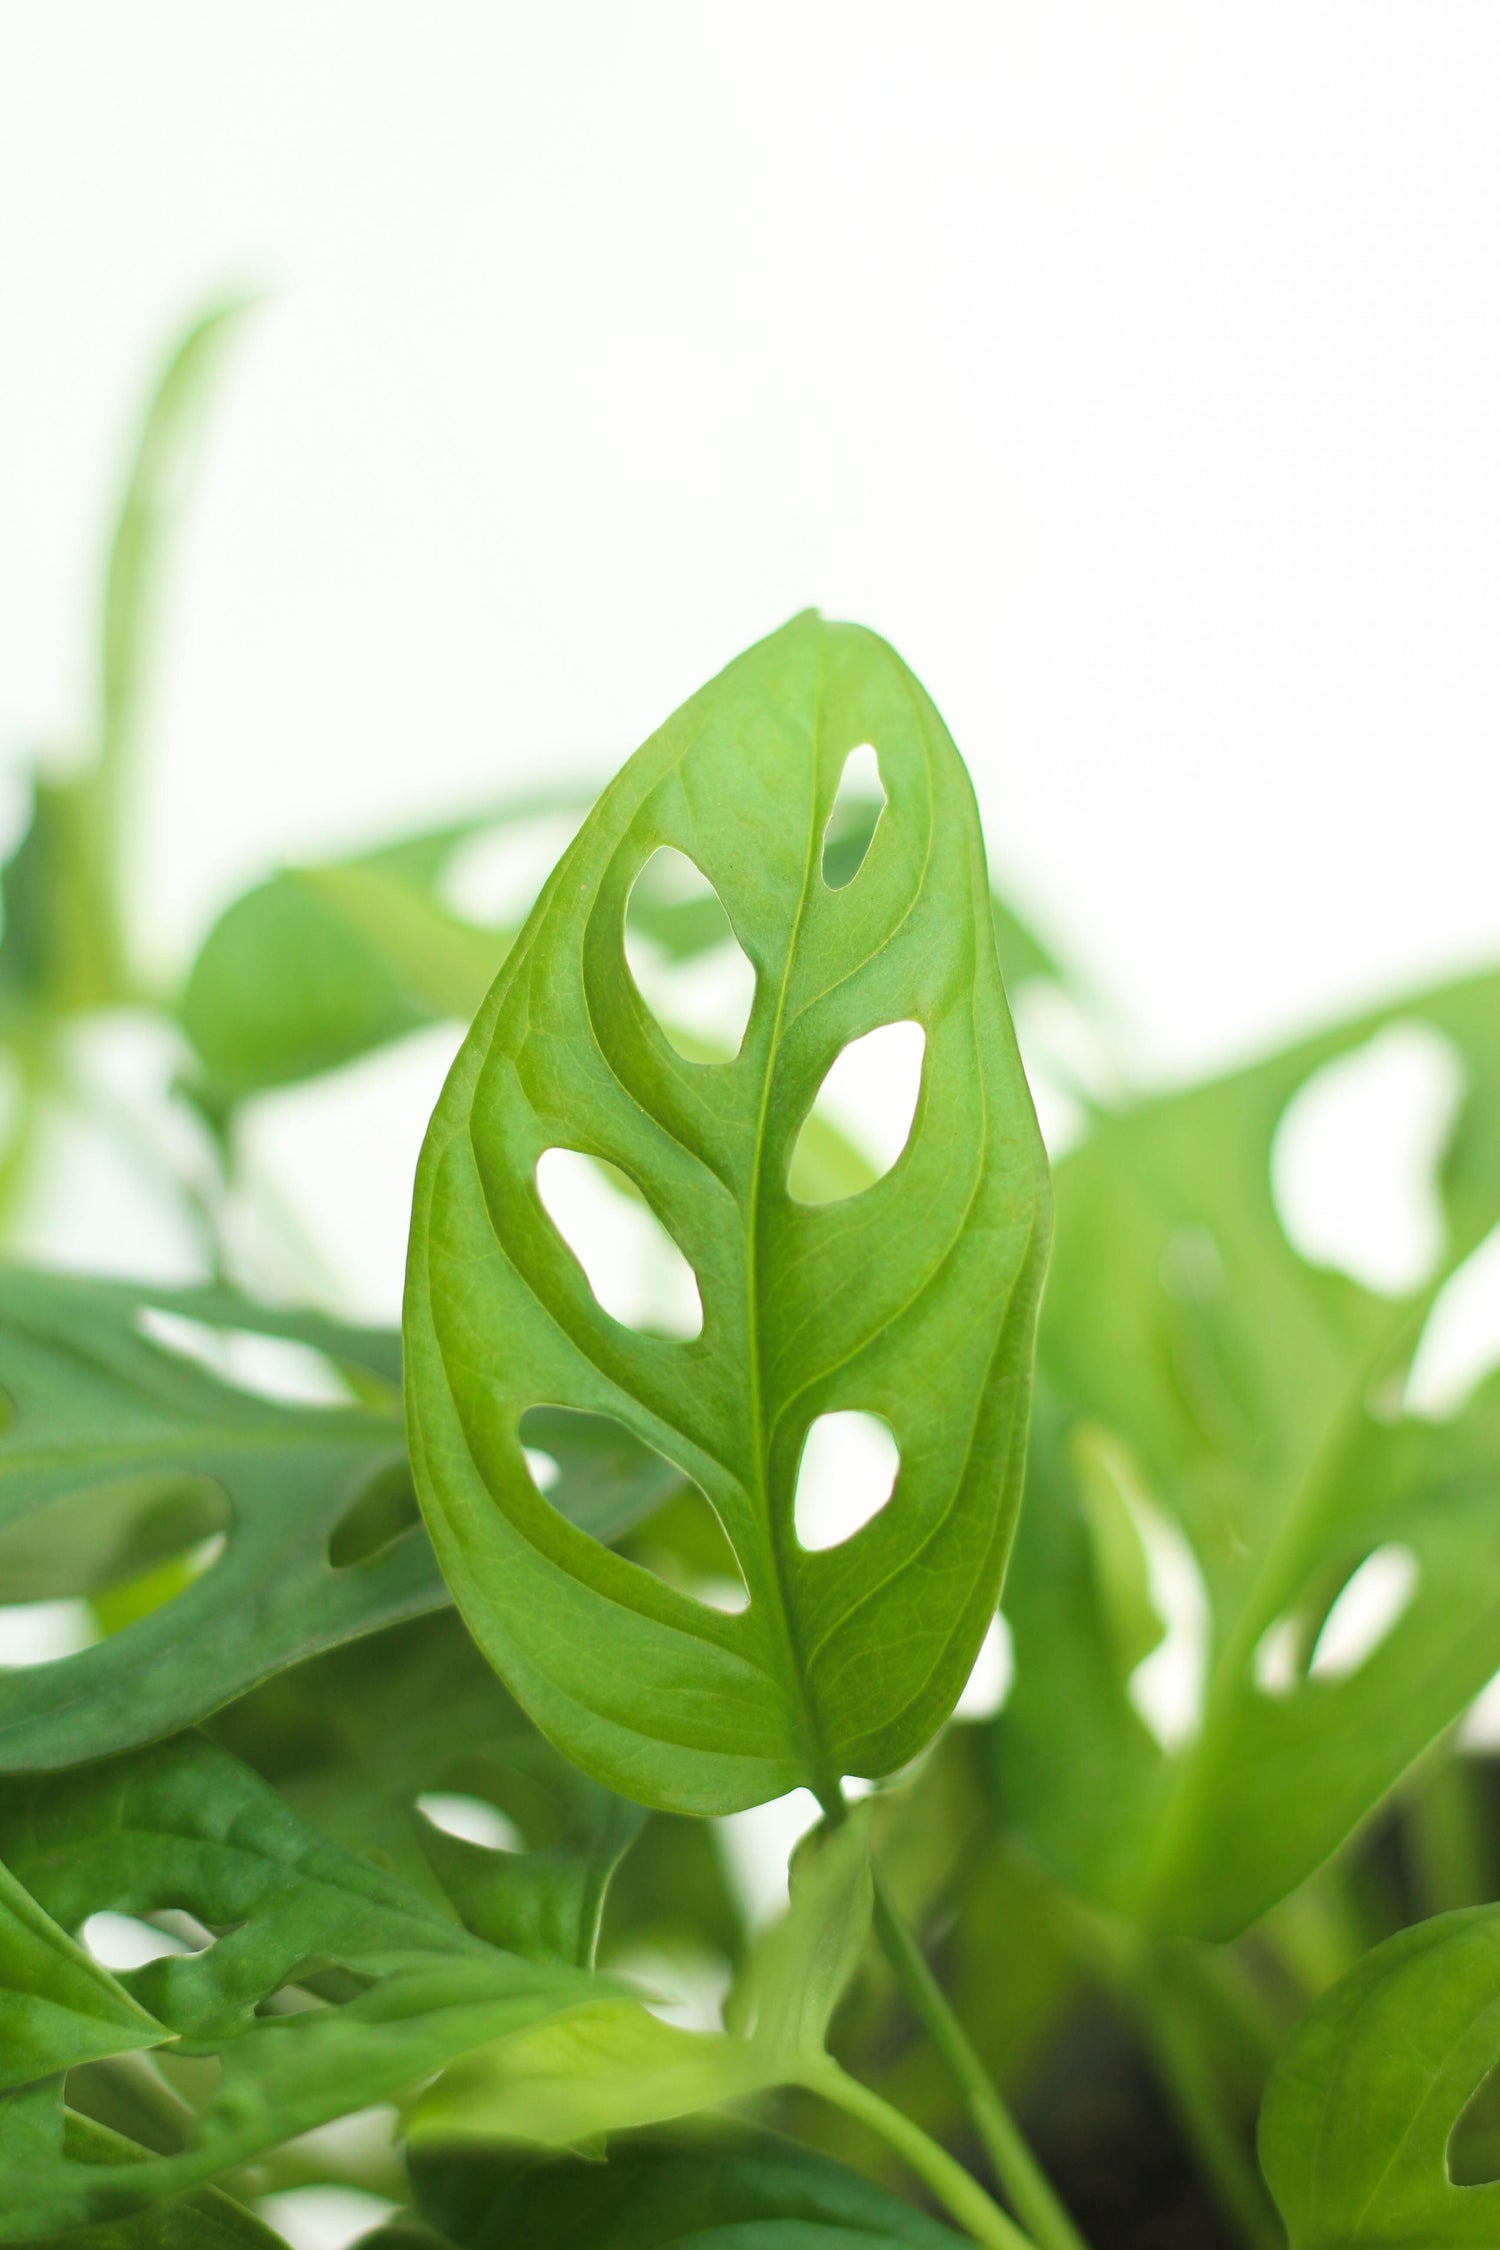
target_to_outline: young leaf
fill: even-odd
[[[670,1810],[726,1812],[807,1783],[828,1798],[842,1772],[883,1775],[913,1756],[952,1709],[991,1617],[1018,1504],[1035,1312],[1049,1223],[1045,1164],[1001,989],[978,822],[964,769],[930,701],[875,637],[807,615],[750,651],[688,704],[623,769],[556,870],[466,1041],[436,1110],[419,1170],[407,1278],[408,1403],[415,1473],[439,1557],[471,1631],[544,1732],[609,1786]],[[520,1417],[538,1404],[612,1415],[692,1476],[722,1519],[751,1598],[743,1615],[721,1615],[575,1533],[542,1500],[525,1470]],[[659,845],[683,851],[716,888],[758,983],[740,1053],[721,1065],[683,1060],[644,1005],[623,957],[622,924],[633,879]],[[630,1178],[695,1271],[704,1325],[691,1343],[632,1331],[604,1314],[535,1190],[537,1161],[555,1146],[603,1158]],[[841,1049],[881,1025],[911,1019],[926,1032],[923,1086],[908,1144],[892,1171],[862,1194],[816,1209],[792,1201],[786,1172],[799,1129]],[[890,1503],[841,1547],[805,1552],[792,1527],[798,1460],[813,1421],[841,1409],[878,1413],[894,1432],[903,1465]],[[832,891],[820,870],[823,833],[847,751],[874,742],[889,803],[855,879]]]
[[[1422,995],[1212,1084],[1105,1119],[1058,1168],[1058,1243],[1039,1352],[1058,1416],[1058,1443],[1037,1449],[1035,1482],[1005,1599],[1016,1642],[1017,1686],[994,1731],[994,1776],[1006,1817],[1072,1885],[1159,1928],[1230,1937],[1300,1882],[1380,1800],[1405,1768],[1500,1668],[1500,1553],[1495,1533],[1500,1402],[1491,1385],[1448,1423],[1403,1415],[1400,1396],[1425,1311],[1446,1277],[1500,1218],[1500,980],[1488,975]],[[1421,1287],[1393,1299],[1298,1254],[1272,1198],[1272,1145],[1288,1103],[1313,1073],[1397,1021],[1449,1040],[1467,1072],[1467,1093],[1437,1183],[1446,1234],[1435,1271]],[[1206,1607],[1208,1677],[1200,1711],[1188,1704],[1170,1751],[1149,1734],[1114,1642],[1066,1429],[1081,1414],[1129,1464],[1141,1501],[1179,1534]],[[1415,1568],[1415,1595],[1382,1641],[1345,1674],[1309,1673],[1306,1660],[1334,1598],[1368,1556],[1384,1547],[1406,1552]],[[1302,1656],[1282,1687],[1266,1674],[1266,1647],[1280,1629],[1300,1638]]]
[[[570,2019],[498,2043],[447,2073],[419,2102],[412,2121],[412,2141],[459,2146],[488,2140],[533,2141],[551,2147],[579,2146],[605,2134],[681,2118],[786,2084],[814,2085],[836,2097],[841,2075],[826,2054],[827,2025],[868,1943],[872,1898],[867,1807],[833,1831],[815,1831],[793,1861],[790,1911],[764,1938],[733,2012],[733,2030],[724,2034],[692,2033],[662,2022],[640,2004],[605,2002]]]
[[[1365,2243],[1386,2250],[1488,2250],[1500,2237],[1500,2182],[1458,2187],[1449,2176],[1447,2145],[1466,2103],[1500,2056],[1500,1909],[1485,1907],[1449,1914],[1402,1932],[1367,1955],[1308,2015],[1275,2066],[1264,2099],[1260,2131],[1261,2162],[1288,2229],[1291,2250],[1354,2250]]]
[[[76,1928],[102,1910],[142,1916],[168,1909],[187,1915],[210,1942],[121,1974],[118,1980],[187,2051],[222,2051],[223,2075],[182,2152],[95,2167],[63,2154],[0,2166],[0,2240],[25,2240],[174,2197],[335,2116],[401,2095],[476,2046],[595,2002],[609,1987],[580,1970],[498,1951],[464,1929],[450,1913],[375,1866],[316,1837],[255,1775],[212,1745],[189,1737],[102,1766],[10,1785],[0,1816],[0,1853],[55,1921]],[[304,2002],[285,2011],[277,1996],[300,1985]],[[109,2052],[141,2043],[128,2026]]]
[[[490,2156],[414,2166],[421,2211],[456,2250],[498,2250],[501,2244],[589,2244],[592,2250],[671,2250],[688,2241],[698,2250],[816,2250],[957,2250],[960,2237],[840,2164],[769,2133],[721,2130],[712,2140],[622,2140],[611,2147],[607,2164]]]

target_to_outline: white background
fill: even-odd
[[[274,290],[231,365],[176,579],[137,888],[158,965],[180,965],[222,900],[281,858],[351,845],[530,777],[614,761],[736,650],[809,602],[882,629],[925,677],[974,769],[998,875],[1125,1008],[1149,1072],[1199,1069],[1395,985],[1500,957],[1500,132],[1500,13],[1491,0],[912,5],[813,0],[375,5],[372,0],[50,0],[0,15],[0,746],[10,758],[87,732],[100,542],[150,371],[182,321],[225,287]],[[415,1139],[451,1043],[444,1032],[346,1082],[272,1106],[262,1127],[356,1303],[392,1309]],[[54,1211],[37,1238],[94,1263],[143,1257],[108,1183]]]
[[[519,775],[621,754],[735,650],[809,601],[881,628],[925,676],[976,773],[998,871],[1118,993],[1164,1067],[1196,1065],[1391,983],[1500,953],[1495,843],[1500,703],[1500,12],[1491,5],[930,5],[372,5],[53,0],[6,11],[0,53],[0,740],[65,739],[87,715],[89,618],[102,522],[151,363],[179,319],[220,286],[261,279],[280,289],[231,369],[179,579],[156,750],[159,819],[141,884],[164,960],[191,942],[218,900],[277,857],[366,836]]]

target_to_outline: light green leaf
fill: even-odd
[[[871,635],[807,615],[748,653],[692,701],[623,769],[556,870],[470,1034],[435,1113],[418,1175],[407,1296],[408,1403],[417,1481],[439,1556],[471,1631],[545,1733],[612,1788],[670,1809],[723,1812],[807,1783],[829,1798],[840,1773],[885,1774],[911,1758],[953,1708],[992,1614],[1020,1491],[1034,1318],[1049,1225],[1045,1166],[1001,988],[979,829],[967,776],[934,708],[898,659]],[[695,1479],[724,1523],[751,1598],[744,1615],[717,1613],[574,1532],[530,1482],[517,1434],[523,1413],[543,1404],[611,1415]],[[758,982],[740,1054],[719,1066],[678,1057],[635,989],[621,949],[624,908],[634,879],[659,844],[683,850],[717,889]],[[633,1180],[696,1271],[705,1321],[691,1344],[632,1331],[604,1314],[534,1189],[536,1162],[552,1146],[606,1158]],[[864,1193],[819,1209],[795,1204],[785,1186],[792,1148],[825,1074],[848,1041],[905,1019],[925,1029],[924,1082],[909,1142],[893,1170]],[[904,1462],[890,1503],[839,1548],[805,1552],[792,1527],[798,1462],[813,1419],[846,1408],[884,1416]],[[847,752],[874,743],[889,804],[855,880],[835,892],[822,880],[820,845]]]
[[[134,996],[134,980],[124,924],[130,802],[155,618],[168,546],[175,531],[213,377],[250,301],[236,300],[211,309],[191,325],[168,359],[147,407],[113,532],[105,583],[98,717],[90,762],[73,778],[36,780],[32,821],[0,877],[5,919],[0,945],[0,992],[14,1004],[41,1012],[102,1005]]]
[[[1160,1929],[1230,1937],[1293,1888],[1373,1809],[1406,1768],[1500,1668],[1500,1402],[1491,1386],[1447,1423],[1403,1415],[1399,1401],[1426,1310],[1445,1278],[1500,1218],[1500,978],[1486,976],[1421,995],[1213,1084],[1103,1120],[1058,1169],[1058,1244],[1040,1346],[1056,1431],[1034,1451],[1034,1489],[1004,1600],[1016,1643],[1016,1687],[994,1730],[994,1771],[1004,1815],[1072,1886]],[[1299,1256],[1283,1230],[1272,1198],[1272,1142],[1289,1101],[1320,1066],[1359,1048],[1392,1021],[1426,1028],[1453,1042],[1468,1088],[1438,1181],[1446,1238],[1436,1270],[1421,1288],[1391,1299]],[[1170,1752],[1148,1732],[1098,1577],[1096,1533],[1069,1428],[1080,1414],[1118,1450],[1146,1507],[1180,1535],[1202,1576],[1209,1648],[1203,1709]],[[1335,1596],[1373,1552],[1395,1548],[1410,1556],[1416,1592],[1385,1638],[1351,1669],[1308,1675],[1307,1660]],[[1283,1679],[1270,1661],[1278,1633],[1291,1654]]]
[[[191,2052],[222,2052],[223,2075],[182,2152],[96,2167],[61,2156],[0,2167],[0,2241],[22,2241],[179,2195],[327,2120],[402,2095],[468,2050],[592,2002],[611,1988],[576,1968],[527,1961],[483,1943],[440,1906],[372,1863],[319,1839],[248,1769],[202,1740],[186,1737],[98,1768],[11,1784],[0,1812],[0,1851],[50,1915],[71,1928],[98,1912],[186,1914],[211,1943],[152,1962],[117,1979]],[[115,2052],[139,2042],[122,2031]]]
[[[497,2140],[575,2148],[614,2132],[682,2118],[787,2084],[815,2085],[835,2098],[840,2075],[825,2053],[827,2025],[868,1943],[872,1900],[867,1807],[835,1829],[816,1831],[792,1865],[790,1911],[763,1939],[730,2018],[735,2028],[724,2034],[693,2033],[663,2022],[638,2003],[604,2002],[573,2017],[497,2043],[448,2072],[418,2103],[410,2126],[414,2144],[462,2145]]]
[[[1500,2183],[1457,2187],[1449,2176],[1448,2144],[1464,2107],[1500,2055],[1500,1910],[1486,1907],[1450,1914],[1398,1934],[1366,1957],[1306,2017],[1272,2072],[1261,2113],[1260,2148],[1266,2174],[1287,2225],[1291,2250],[1355,2250],[1364,2243],[1388,2250],[1489,2250],[1500,2238]]]
[[[96,2058],[156,2044],[170,2034],[42,1910],[4,1863],[0,1860],[0,2092],[42,2079]]]
[[[956,2250],[960,2237],[851,2170],[770,2133],[720,2130],[712,2139],[620,2141],[603,2164],[561,2159],[546,2163],[496,2156],[415,2166],[420,2207],[456,2250],[498,2250],[501,2244],[591,2245],[591,2250],[671,2250],[690,2242],[694,2250],[923,2250]],[[369,2244],[396,2243],[402,2238],[395,2228]]]
[[[586,799],[557,792],[506,799],[464,819],[340,861],[284,869],[231,903],[206,937],[179,1003],[182,1022],[205,1066],[211,1103],[225,1104],[338,1067],[427,1023],[473,1017],[508,950],[516,928],[484,926],[457,913],[443,900],[443,879],[458,850],[480,835],[582,807]]]

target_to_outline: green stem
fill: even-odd
[[[1135,1996],[1139,2018],[1173,2110],[1192,2145],[1218,2203],[1253,2250],[1284,2250],[1285,2239],[1252,2160],[1212,2088],[1210,2065],[1179,2006],[1147,1977],[1138,1985]]]
[[[1037,2162],[913,1936],[894,1905],[877,1870],[874,1877],[874,1922],[880,1941],[912,2007],[953,2076],[1005,2195],[1041,2250],[1086,2250],[1086,2245]]]
[[[1010,2219],[959,2163],[900,2111],[852,2077],[830,2058],[808,2068],[801,2083],[877,2132],[983,2250],[1041,2250],[1039,2246]]]

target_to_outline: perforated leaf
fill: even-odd
[[[1500,1910],[1486,1907],[1440,1917],[1394,1936],[1361,1961],[1305,2018],[1272,2073],[1261,2112],[1260,2147],[1265,2172],[1287,2225],[1291,2250],[1356,2250],[1366,2244],[1389,2250],[1488,2250],[1500,2237],[1500,2182],[1460,2187],[1450,2178],[1447,2145],[1469,2099],[1500,2057]]]
[[[567,1753],[618,1790],[671,1809],[722,1812],[807,1783],[827,1795],[839,1773],[884,1774],[920,1749],[956,1701],[991,1616],[1018,1503],[1035,1310],[1049,1221],[1045,1166],[1001,988],[979,826],[966,774],[930,701],[892,652],[866,632],[804,616],[751,651],[679,712],[622,771],[553,875],[464,1045],[429,1128],[414,1204],[406,1318],[413,1466],[440,1560],[471,1630],[523,1703]],[[539,1404],[610,1414],[694,1478],[724,1523],[751,1598],[742,1616],[721,1615],[577,1534],[532,1486],[517,1436],[522,1415]],[[716,888],[758,983],[742,1047],[732,1063],[691,1063],[676,1053],[634,987],[621,940],[632,881],[661,845],[685,853]],[[696,1272],[704,1326],[691,1343],[630,1330],[604,1313],[537,1196],[536,1163],[554,1146],[606,1159],[631,1178]],[[886,1176],[864,1192],[816,1209],[794,1203],[785,1185],[792,1147],[824,1077],[846,1044],[885,1024],[914,1019],[926,1033],[922,1090],[908,1145]],[[857,1536],[826,1552],[803,1552],[792,1525],[802,1442],[817,1415],[845,1409],[878,1413],[894,1432],[903,1465],[890,1501]],[[889,804],[853,882],[832,891],[820,870],[823,834],[846,753],[864,741],[874,744]]]
[[[1403,1411],[1403,1390],[1427,1308],[1448,1275],[1500,1219],[1500,980],[1488,975],[1419,995],[1214,1083],[1107,1118],[1057,1167],[1058,1243],[1039,1348],[1052,1408],[1033,1454],[1033,1485],[1005,1599],[1016,1642],[1016,1687],[994,1730],[993,1773],[1005,1815],[1072,1885],[1162,1928],[1231,1936],[1311,1873],[1500,1667],[1500,1393],[1490,1383],[1449,1421]],[[1272,1147],[1288,1103],[1321,1067],[1358,1050],[1394,1023],[1450,1042],[1466,1076],[1463,1098],[1435,1184],[1442,1227],[1431,1275],[1393,1297],[1310,1260],[1289,1241],[1272,1196]],[[1204,1686],[1199,1710],[1184,1667],[1181,1738],[1164,1752],[1131,1691],[1134,1662],[1120,1647],[1076,1447],[1105,1445],[1138,1500],[1179,1533],[1202,1581]],[[1335,1597],[1374,1552],[1410,1557],[1412,1598],[1384,1635],[1349,1669],[1309,1673],[1308,1659]],[[1267,1664],[1278,1631],[1295,1659],[1281,1680]]]
[[[20,2241],[133,2210],[194,2189],[300,2132],[370,2104],[396,2099],[471,2048],[595,2001],[611,1987],[578,1968],[530,1960],[492,1947],[463,1927],[451,1910],[365,1859],[320,1839],[245,1766],[201,1739],[186,1737],[101,1766],[9,1784],[0,1808],[0,1854],[41,1907],[63,1928],[79,1928],[98,1912],[186,1915],[201,1934],[200,1950],[175,1952],[115,1979],[186,2052],[221,2054],[224,2072],[181,2153],[93,2164],[64,2149],[60,2081],[54,2081],[48,2113],[23,2089],[25,2135],[13,2134],[6,2160],[6,2102],[0,2099],[0,2240]],[[127,2023],[112,2046],[92,2052],[120,2052],[140,2044],[139,2030]]]
[[[0,1385],[9,1409],[0,1427],[0,1603],[89,1596],[124,1624],[94,1645],[29,1669],[0,1671],[0,1771],[34,1770],[102,1756],[193,1723],[262,1679],[313,1653],[449,1604],[411,1489],[400,1395],[400,1339],[306,1314],[273,1312],[225,1290],[165,1291],[134,1285],[0,1268]],[[560,1464],[556,1505],[580,1512],[602,1537],[619,1537],[663,1503],[661,1460],[614,1428],[606,1439],[583,1418],[562,1418],[544,1430]],[[294,1405],[246,1390],[161,1340],[163,1311],[211,1350],[226,1331],[273,1337],[308,1347],[351,1375],[362,1396],[343,1405]],[[170,1600],[154,1577],[224,1526],[224,1550],[194,1577],[190,1563]]]

